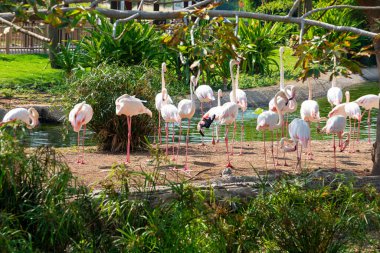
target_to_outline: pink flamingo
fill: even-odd
[[[364,108],[364,110],[363,114],[366,112],[364,111],[368,111],[368,116],[367,120],[368,128],[368,143],[371,143],[371,139],[370,134],[371,130],[370,113],[373,108],[379,109],[379,106],[380,94],[378,95],[369,94],[361,97],[354,101],[356,103],[360,106]]]
[[[284,152],[284,156],[285,156],[285,152],[297,151],[297,162],[296,169],[299,165],[300,170],[301,168],[301,162],[302,148],[303,148],[307,149],[310,138],[310,128],[308,124],[303,120],[295,117],[289,125],[289,134],[291,141],[287,138],[282,138],[280,142],[280,145]],[[284,146],[284,142],[288,142],[287,143],[291,142],[295,146],[291,148],[287,146]],[[298,151],[298,143],[302,144],[301,145],[301,149],[299,153]]]
[[[85,164],[84,163],[84,145],[86,129],[86,125],[89,123],[92,118],[93,114],[93,110],[91,106],[85,102],[83,102],[75,105],[73,109],[70,111],[69,116],[69,122],[70,122],[72,126],[74,131],[78,133],[78,158],[77,163]],[[83,126],[82,155],[82,160],[80,160],[81,156],[79,153],[80,141],[80,130]]]
[[[328,90],[327,95],[328,102],[329,102],[331,106],[336,106],[342,103],[343,96],[341,88],[337,87],[336,84],[336,78],[334,74],[333,77],[331,84],[333,86]],[[336,57],[334,54],[334,70],[336,67]]]
[[[163,103],[161,109],[161,115],[164,120],[166,123],[165,131],[166,133],[166,156],[168,156],[168,133],[169,135],[168,124],[172,122],[172,152],[173,156],[172,160],[175,160],[174,151],[174,133],[175,135],[174,128],[174,124],[176,121],[179,125],[181,122],[181,118],[178,111],[177,107],[172,104],[167,103],[168,99],[168,95],[166,91],[166,89],[164,89],[162,93],[163,97]]]
[[[223,95],[223,93],[221,89],[219,89],[217,94],[218,100],[217,106],[210,108],[209,111],[204,115],[215,115],[216,129],[216,140],[215,142],[214,133],[214,127],[213,129],[212,140],[212,144],[215,145],[217,141],[218,143],[219,141],[219,133],[218,135],[219,129],[218,130],[219,126],[220,121],[219,121],[221,109],[222,109],[221,102],[221,98]]]
[[[25,123],[27,128],[31,129],[35,127],[39,124],[39,114],[35,108],[32,107],[28,109],[22,108],[15,108],[6,113],[2,121],[1,125],[7,122],[18,120],[19,120]]]
[[[272,112],[274,111],[265,111],[258,116],[257,121],[257,125],[256,130],[258,131],[262,131],[263,133],[264,154],[265,158],[265,165],[267,170],[266,152],[265,139],[265,131],[270,130],[268,131],[272,131],[272,156],[274,164],[275,167],[276,165],[273,152],[273,130],[277,129],[281,127],[282,127],[283,121],[283,114],[281,110],[278,105],[278,97],[281,96],[286,100],[287,98],[286,94],[284,91],[280,91],[278,92],[277,92],[274,98],[274,104],[278,113],[279,114]]]
[[[152,116],[152,112],[142,104],[147,102],[139,99],[134,96],[131,96],[127,94],[125,94],[116,99],[115,103],[116,107],[116,114],[119,116],[124,115],[127,117],[128,133],[127,152],[126,163],[130,163],[130,145],[132,133],[132,128],[131,130],[132,122],[132,116],[138,115],[141,114],[148,114],[151,118]]]
[[[163,91],[164,89],[167,93],[166,87],[165,78],[165,72],[167,71],[166,64],[167,63],[162,63],[161,78],[162,76],[161,88],[161,92],[156,95],[155,100],[155,106],[158,112],[158,117],[159,121],[158,128],[158,134],[159,144],[161,144],[162,143],[161,138],[161,109],[163,101]],[[168,104],[172,104],[173,102],[170,96],[167,94],[167,99],[166,103]]]
[[[336,152],[335,135],[337,135],[339,139],[339,146],[341,153],[345,149],[349,142],[349,137],[347,138],[345,142],[341,141],[344,135],[350,135],[350,133],[346,132],[344,132],[346,125],[346,118],[343,116],[339,115],[331,117],[327,120],[326,125],[326,126],[322,128],[321,132],[325,132],[328,134],[333,134],[333,142],[334,162],[334,170],[338,169],[337,168],[336,163]]]
[[[241,147],[239,155],[242,155],[243,146],[244,128],[244,113],[247,109],[247,98],[246,94],[243,90],[239,89],[238,83],[239,77],[240,62],[235,60],[231,60],[229,66],[230,64],[230,70],[232,85],[237,87],[236,88],[236,100],[242,113],[241,130]],[[236,79],[234,79],[233,74],[233,66],[237,64],[237,68]],[[230,95],[230,100],[232,103],[233,99],[233,92],[231,92]],[[236,122],[234,125],[234,134],[235,136],[236,128]],[[233,156],[233,145],[232,147],[231,153]],[[234,143],[234,138],[233,141]]]
[[[193,91],[195,84],[196,80],[195,76],[191,76],[190,81],[190,101],[189,99],[185,99],[181,100],[178,104],[178,112],[181,119],[188,119],[188,125],[186,137],[186,158],[185,163],[184,170],[188,170],[189,169],[188,162],[188,145],[189,141],[190,123],[196,109],[195,103],[193,99]],[[180,147],[180,144],[182,128],[181,121],[180,124],[180,129],[179,136],[178,140],[179,140],[177,152],[177,158]]]

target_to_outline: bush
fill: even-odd
[[[79,77],[73,77],[67,80],[68,88],[64,99],[67,112],[73,108],[74,104],[85,101],[93,107],[94,113],[93,117],[89,124],[90,129],[94,131],[98,141],[98,145],[101,150],[120,151],[124,151],[126,148],[128,134],[127,121],[125,116],[117,116],[115,110],[115,100],[120,96],[126,93],[147,101],[146,105],[153,113],[153,119],[157,118],[157,112],[154,106],[155,93],[161,88],[161,76],[160,72],[152,68],[144,66],[137,66],[122,67],[115,65],[101,65],[95,68]],[[134,116],[132,120],[132,141],[131,145],[133,149],[143,148],[145,140],[145,136],[153,133],[154,125],[154,121],[149,116],[145,115]],[[166,83],[170,83],[169,79]]]

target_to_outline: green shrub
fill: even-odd
[[[72,77],[67,81],[68,88],[64,98],[67,111],[71,110],[75,104],[84,101],[91,105],[94,111],[93,117],[89,124],[90,129],[94,131],[98,141],[98,145],[101,150],[122,151],[126,149],[128,131],[126,117],[116,115],[115,102],[118,97],[126,93],[147,101],[145,105],[154,113],[153,120],[146,114],[132,117],[132,141],[131,145],[133,149],[143,148],[146,136],[153,133],[154,127],[154,120],[157,116],[157,112],[154,106],[155,93],[161,88],[161,75],[159,71],[149,67],[143,66],[137,66],[121,67],[115,64],[111,65],[101,65],[78,77]],[[167,80],[168,90],[170,86],[170,80]]]

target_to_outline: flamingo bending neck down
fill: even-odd
[[[5,123],[8,122],[12,121],[19,120],[25,123],[27,128],[31,129],[35,127],[39,124],[39,114],[35,108],[32,107],[28,109],[22,108],[15,108],[6,113],[1,123],[0,122],[0,126]]]
[[[354,101],[356,103],[360,106],[364,108],[364,110],[363,114],[366,112],[364,111],[368,111],[367,123],[368,125],[368,143],[371,143],[371,136],[370,138],[371,132],[371,120],[370,118],[371,114],[370,114],[372,109],[377,108],[375,109],[379,109],[379,104],[380,94],[378,95],[369,94],[361,97]]]
[[[338,87],[336,85],[336,78],[334,74],[332,80],[331,85],[332,85],[330,89],[328,90],[327,95],[328,102],[329,102],[331,106],[336,106],[342,103],[343,93],[342,95],[342,90]],[[334,54],[333,58],[334,64],[334,71],[336,67],[336,57]]]
[[[322,128],[321,132],[325,132],[328,134],[333,134],[333,142],[334,162],[334,170],[338,169],[337,168],[336,161],[336,152],[335,135],[337,135],[339,140],[339,144],[340,152],[344,151],[344,150],[347,146],[349,142],[350,136],[349,138],[350,133],[346,132],[344,132],[346,125],[346,118],[343,116],[339,115],[331,117],[332,118],[327,119],[326,126]],[[348,135],[348,137],[345,142],[341,141],[344,135]]]
[[[116,99],[115,103],[116,107],[116,114],[119,116],[124,115],[127,117],[128,133],[127,152],[126,163],[130,163],[130,146],[132,134],[132,116],[143,114],[148,114],[151,118],[152,116],[152,112],[142,104],[147,102],[139,99],[134,96],[131,96],[127,94],[125,94]]]
[[[240,68],[239,61],[233,60],[231,60],[229,66],[230,64],[230,69],[231,79],[232,85],[235,86],[236,90],[236,101],[240,108],[242,113],[241,128],[241,147],[239,155],[243,154],[242,150],[243,150],[244,127],[244,113],[247,109],[248,104],[247,103],[247,98],[246,94],[243,90],[239,89],[238,80],[239,82],[239,70]],[[234,78],[233,71],[233,67],[234,65],[238,65],[237,66],[236,78]],[[236,130],[236,123],[234,123],[234,124],[233,143]],[[233,99],[233,92],[231,92],[230,95],[230,100],[232,103]],[[233,155],[233,146],[232,144],[231,154]]]
[[[295,117],[289,125],[289,135],[291,139],[290,141],[288,138],[282,138],[280,142],[280,145],[284,152],[284,156],[285,156],[285,152],[297,151],[297,159],[296,170],[299,165],[300,170],[301,168],[301,162],[302,148],[307,149],[310,138],[310,128],[308,124],[303,120]],[[284,145],[285,141],[287,143],[291,142],[291,143],[295,146],[291,148],[289,147]],[[300,142],[301,146],[300,152],[298,152],[298,145]]]
[[[270,110],[262,112],[258,117],[257,120],[257,125],[256,130],[258,131],[262,131],[263,133],[263,140],[264,150],[265,164],[266,170],[267,168],[266,152],[265,139],[265,131],[267,131],[268,130],[272,132],[272,144],[271,149],[274,165],[276,168],[276,163],[274,158],[273,145],[273,130],[277,129],[281,127],[282,127],[283,121],[283,115],[281,109],[278,105],[278,96],[282,96],[283,99],[287,100],[287,97],[284,91],[280,91],[278,92],[277,92],[274,98],[274,106],[275,106],[278,113],[278,114],[271,111]]]
[[[186,137],[186,158],[185,162],[184,171],[189,170],[188,161],[188,147],[189,139],[190,123],[196,109],[195,103],[193,99],[193,92],[196,80],[195,76],[191,76],[190,81],[190,101],[189,99],[185,99],[181,100],[178,104],[178,111],[179,115],[181,118],[180,129],[178,141],[177,158],[180,147],[180,143],[181,137],[182,127],[181,122],[182,124],[182,119],[187,119],[188,121],[188,125]]]
[[[78,133],[78,153],[79,153],[80,142],[80,130],[83,125],[82,150],[82,156],[78,154],[78,158],[77,163],[85,164],[84,163],[84,143],[85,139],[86,127],[89,122],[92,118],[93,114],[93,110],[91,106],[85,102],[83,102],[75,105],[73,109],[70,111],[69,116],[69,122],[70,122],[72,126],[74,131]]]
[[[173,102],[171,98],[167,92],[166,88],[165,75],[166,70],[167,72],[166,63],[162,63],[161,75],[162,79],[161,86],[161,92],[156,95],[155,100],[155,106],[158,112],[158,121],[159,119],[158,128],[158,143],[160,144],[162,143],[161,136],[161,109],[163,101],[163,93],[165,89],[165,91],[167,96],[167,100],[166,103],[168,104],[172,104]]]

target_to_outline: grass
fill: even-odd
[[[50,66],[48,55],[38,54],[26,54],[24,55],[0,55],[0,86],[3,88],[13,89],[19,92],[40,91],[40,92],[53,91],[60,83],[63,76],[63,71],[56,69],[52,69]]]

